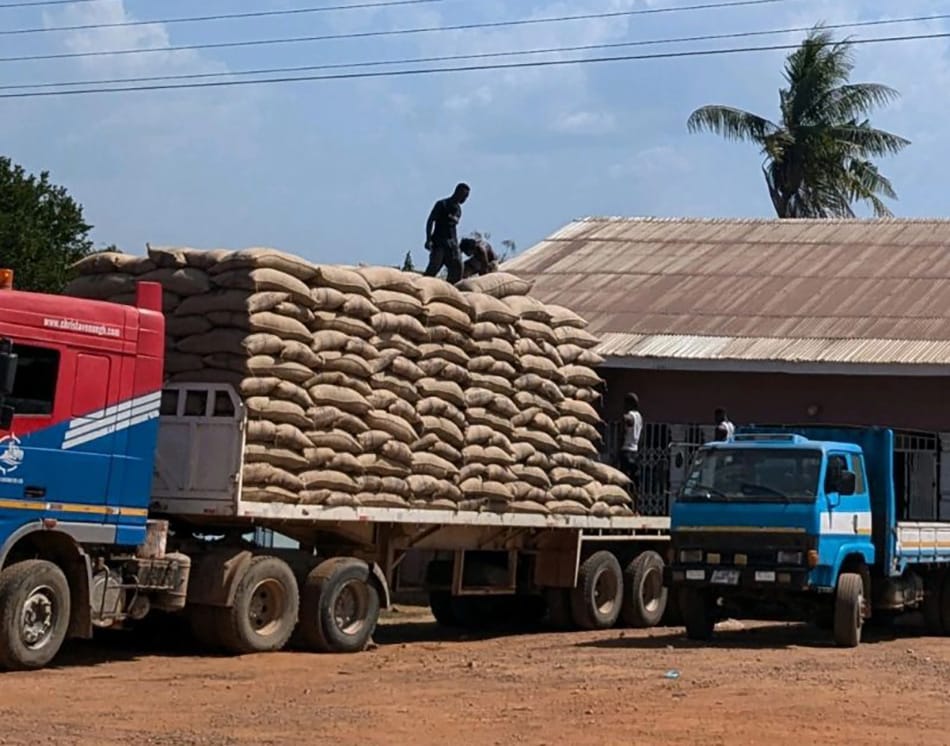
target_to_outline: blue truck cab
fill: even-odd
[[[710,443],[698,450],[670,515],[674,559],[667,571],[667,582],[677,595],[689,638],[704,640],[712,636],[715,624],[722,617],[800,619],[831,628],[838,645],[855,646],[860,642],[863,623],[875,613],[888,614],[922,608],[932,631],[950,634],[950,523],[899,521],[900,509],[894,487],[894,433],[887,428],[811,427],[798,428],[745,428],[729,441]]]

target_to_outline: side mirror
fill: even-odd
[[[837,487],[838,487],[837,492],[843,496],[850,496],[855,494],[856,486],[856,474],[851,471],[843,471],[840,475]]]
[[[7,339],[0,342],[0,396],[5,396],[10,395],[13,391],[16,374],[18,360],[17,355],[12,352],[12,345]]]
[[[13,406],[0,406],[0,430],[4,430],[8,431],[11,429],[15,412]]]

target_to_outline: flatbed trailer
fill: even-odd
[[[440,622],[477,625],[499,610],[499,597],[532,596],[538,603],[525,606],[539,616],[547,610],[556,626],[602,628],[623,621],[636,626],[652,626],[662,619],[667,599],[661,581],[669,537],[668,517],[567,515],[411,508],[345,507],[247,501],[242,497],[241,470],[244,460],[246,411],[239,397],[227,384],[177,384],[165,387],[150,513],[169,522],[174,534],[231,537],[213,553],[243,553],[246,561],[256,550],[243,549],[236,537],[264,527],[298,542],[300,549],[281,551],[300,569],[321,558],[348,558],[364,563],[382,605],[386,606],[401,563],[412,552],[440,553],[440,558],[430,564],[427,583],[433,610]],[[226,594],[205,596],[193,589],[188,602],[199,609],[224,603]],[[198,558],[203,552],[188,539],[170,546]],[[355,639],[346,648],[363,646],[365,640]],[[365,620],[367,630],[375,626],[375,618]]]
[[[354,652],[366,647],[403,562],[412,552],[438,552],[428,567],[426,583],[434,615],[444,624],[479,626],[501,616],[548,616],[557,626],[602,629],[618,623],[650,627],[662,619],[668,595],[662,581],[670,532],[668,518],[326,506],[245,501],[242,479],[246,450],[247,411],[231,386],[205,383],[163,385],[165,334],[160,285],[141,282],[135,307],[11,290],[0,291],[0,669],[34,669],[48,665],[68,638],[90,638],[95,630],[140,621],[154,611],[187,616],[197,638],[211,648],[238,653],[275,651],[290,645],[319,651]],[[263,547],[246,538],[260,528],[271,529],[299,542],[292,550]]]

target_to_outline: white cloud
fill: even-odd
[[[615,179],[621,179],[629,177],[649,177],[652,181],[664,175],[668,177],[673,175],[686,173],[689,168],[689,160],[680,150],[668,145],[660,145],[646,148],[637,152],[631,157],[617,162],[611,165],[608,170],[609,175]]]
[[[554,131],[565,134],[578,135],[600,135],[612,132],[616,129],[616,118],[611,112],[582,110],[560,114],[552,125]]]

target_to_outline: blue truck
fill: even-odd
[[[676,596],[689,639],[710,640],[716,623],[723,618],[798,619],[831,630],[838,646],[858,646],[868,619],[894,616],[906,611],[921,610],[931,633],[950,635],[950,520],[903,520],[913,496],[895,488],[895,431],[885,428],[815,426],[801,427],[743,428],[729,441],[709,443],[697,451],[671,511],[672,560],[665,577]]]

